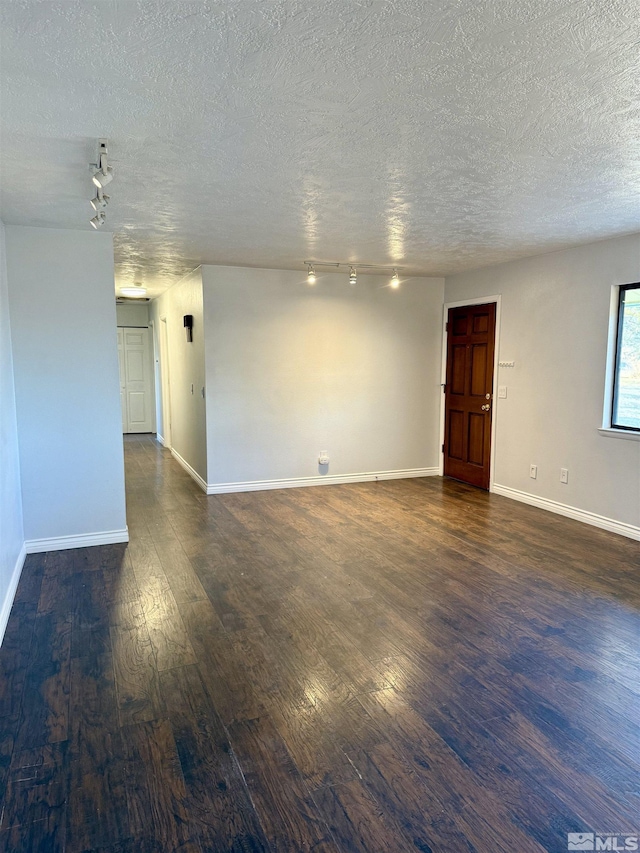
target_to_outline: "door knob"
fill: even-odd
[[[480,408],[484,411],[489,411],[490,407],[490,405],[488,404],[483,404]]]

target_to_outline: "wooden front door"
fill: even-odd
[[[484,489],[489,489],[493,377],[495,337],[495,303],[454,308],[449,309],[447,327],[447,359],[445,397],[444,475],[460,480]]]

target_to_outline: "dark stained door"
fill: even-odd
[[[447,328],[447,360],[445,398],[444,474],[484,489],[489,489],[493,375],[495,338],[495,303],[453,308],[449,310]]]

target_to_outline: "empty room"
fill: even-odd
[[[449,0],[0,0],[0,852],[29,853],[562,853],[569,850],[638,851],[640,840],[640,12],[637,2]]]

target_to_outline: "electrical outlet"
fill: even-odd
[[[531,463],[530,468],[530,478],[535,479],[537,479],[537,465]]]
[[[568,469],[564,468],[560,468],[560,482],[566,484],[568,484]]]
[[[320,451],[318,459],[318,463],[321,465],[328,465],[329,463],[329,457],[327,451]]]

